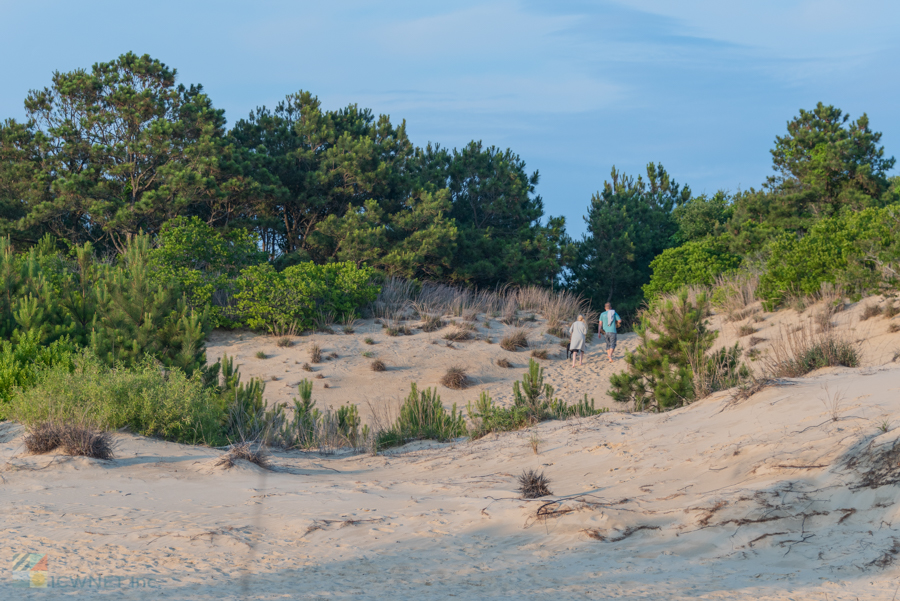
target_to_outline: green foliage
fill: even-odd
[[[57,340],[48,345],[40,345],[37,333],[30,331],[19,337],[15,344],[9,341],[0,341],[0,420],[8,419],[7,407],[16,389],[25,390],[33,386],[40,372],[48,367],[57,367],[61,370],[74,371],[73,348],[68,339]]]
[[[715,354],[711,357],[706,355],[718,333],[707,330],[705,319],[708,313],[708,301],[702,293],[693,302],[683,290],[676,298],[662,299],[641,315],[641,319],[635,330],[640,337],[640,343],[634,352],[626,354],[627,371],[611,376],[609,394],[618,402],[633,402],[636,410],[652,408],[661,411],[681,406],[696,399],[695,377],[708,376],[717,378],[714,388],[728,381],[736,381],[745,373],[739,363],[740,351],[738,347]]]
[[[147,436],[159,436],[166,439],[189,444],[222,444],[221,427],[223,412],[215,394],[205,386],[199,373],[189,377],[179,370],[162,371],[156,362],[148,358],[129,368],[122,366],[109,367],[86,350],[77,357],[74,369],[64,362],[51,366],[37,374],[32,388],[16,390],[9,404],[9,413],[12,418],[29,426],[47,421],[89,423],[102,429],[111,430],[127,427],[135,433]]]
[[[321,265],[308,262],[290,266],[279,272],[270,264],[247,267],[241,272],[235,297],[235,312],[240,319],[252,328],[264,329],[276,334],[282,333],[286,328],[309,329],[314,327],[318,316],[323,313],[335,315],[357,315],[360,308],[377,297],[380,288],[370,283],[373,273],[370,268],[359,268],[350,262]]]
[[[822,283],[840,284],[855,292],[876,289],[883,280],[889,283],[897,281],[897,267],[900,262],[900,246],[896,234],[900,219],[900,206],[894,205],[881,209],[868,209],[858,212],[848,212],[836,217],[823,219],[813,225],[806,236],[801,238],[789,233],[784,233],[768,246],[769,256],[760,282],[758,294],[769,311],[792,296],[815,294],[820,290]]]
[[[32,332],[40,343],[47,344],[66,337],[77,346],[89,346],[110,365],[119,362],[129,365],[141,361],[148,352],[168,367],[178,367],[190,373],[205,366],[204,342],[210,326],[206,313],[193,311],[187,305],[176,282],[159,278],[149,263],[149,237],[137,236],[127,243],[123,254],[114,266],[95,258],[91,243],[73,248],[69,258],[57,252],[48,238],[25,254],[14,254],[9,239],[0,239],[0,279],[6,287],[5,294],[0,295],[0,337],[14,341],[27,332]]]
[[[410,393],[401,408],[397,420],[387,429],[376,434],[376,448],[381,449],[401,445],[415,439],[431,439],[439,441],[447,441],[468,434],[462,413],[458,412],[455,403],[449,413],[445,409],[436,390],[429,388],[423,391],[418,390],[413,382]]]
[[[725,225],[731,220],[733,213],[733,208],[727,195],[721,190],[709,198],[705,194],[691,198],[685,203],[675,207],[672,213],[673,220],[677,223],[678,230],[673,237],[674,244],[682,244],[722,233]]]
[[[647,179],[623,176],[613,168],[611,182],[605,182],[603,192],[593,195],[589,213],[586,218],[588,232],[578,246],[577,258],[571,267],[572,271],[571,286],[592,300],[595,307],[614,301],[619,312],[630,312],[638,307],[642,299],[641,287],[650,281],[650,261],[669,246],[678,228],[671,212],[690,198],[690,190],[675,183],[661,165],[657,166],[650,163],[647,169]]]
[[[197,310],[209,309],[213,322],[222,325],[227,325],[229,321],[222,307],[234,291],[236,278],[244,267],[266,262],[266,254],[258,250],[258,238],[242,229],[231,230],[223,234],[218,232],[197,217],[188,218],[179,216],[168,221],[161,226],[158,238],[158,246],[149,252],[149,266],[156,280],[166,283],[175,281],[186,295],[191,308]]]
[[[729,251],[727,236],[722,236],[715,238],[710,236],[685,243],[681,246],[664,250],[650,264],[652,271],[650,282],[643,287],[645,297],[651,299],[659,294],[674,292],[685,285],[712,285],[718,275],[737,269],[741,263],[741,258]]]

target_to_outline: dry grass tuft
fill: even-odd
[[[267,354],[265,352],[261,351],[257,351],[254,356],[258,359],[267,359],[269,358]]]
[[[268,455],[264,450],[260,444],[255,446],[250,442],[233,443],[227,450],[216,462],[216,466],[229,468],[234,466],[237,460],[245,460],[265,469],[269,468],[269,459]]]
[[[757,332],[757,331],[752,325],[748,324],[744,324],[739,327],[738,332],[739,336],[742,337],[751,335]]]
[[[110,433],[96,430],[88,426],[82,424],[64,423],[56,426],[59,439],[59,445],[67,455],[76,456],[83,456],[97,459],[108,460],[113,458],[113,450],[114,444]]]
[[[893,318],[900,313],[900,308],[894,305],[893,300],[888,300],[884,308],[882,313],[884,318],[889,319]]]
[[[877,304],[866,304],[863,309],[862,313],[860,317],[860,321],[864,321],[876,316],[880,314],[881,310]]]
[[[381,372],[386,371],[386,366],[384,362],[377,359],[371,363],[370,367],[372,371]]]
[[[305,371],[310,372],[314,371],[314,370],[310,365],[309,363],[305,363],[300,367]]]
[[[891,323],[890,325],[889,323],[888,331],[889,333],[893,333],[900,332],[900,324],[896,323]]]
[[[375,342],[371,337],[367,337],[364,339],[364,343],[368,345],[374,345],[375,343]]]
[[[290,337],[285,336],[280,338],[276,341],[276,345],[283,348],[286,347],[292,347],[294,343]]]
[[[748,346],[752,348],[753,347],[766,340],[765,338],[755,336],[751,336],[748,341]]]
[[[831,330],[814,332],[810,326],[804,326],[791,332],[782,331],[777,339],[773,339],[764,366],[768,378],[799,377],[822,367],[835,366],[858,367],[859,363],[859,352],[857,346]]]
[[[524,498],[529,499],[539,498],[553,494],[549,488],[550,481],[542,472],[538,473],[536,470],[530,469],[525,471],[518,478],[519,486],[519,490]]]
[[[434,315],[425,315],[421,328],[423,332],[429,333],[437,331],[444,328],[447,324],[442,320],[440,316]]]
[[[501,348],[508,351],[516,351],[522,348],[527,348],[529,344],[528,336],[529,332],[523,328],[519,328],[514,330],[510,333],[503,337],[500,343]]]
[[[531,356],[535,358],[545,360],[549,358],[549,351],[546,349],[535,349],[531,351]]]
[[[61,445],[61,439],[59,429],[56,424],[49,422],[42,422],[29,429],[24,441],[27,451],[32,454],[44,454],[53,451]]]
[[[459,366],[451,366],[442,377],[440,381],[443,386],[453,389],[464,389],[470,386],[471,382],[464,369]]]
[[[320,347],[317,343],[313,343],[309,349],[309,357],[311,363],[320,363],[322,359],[322,352]]]
[[[472,339],[472,335],[470,331],[457,327],[446,333],[443,338],[448,341],[455,342],[466,341]]]
[[[718,276],[714,285],[714,304],[721,310],[730,315],[736,314],[756,301],[756,292],[759,281],[759,274],[742,273]],[[736,322],[741,319],[732,319]]]
[[[496,365],[503,368],[513,368],[513,366],[508,360],[504,358],[501,358],[496,360]]]

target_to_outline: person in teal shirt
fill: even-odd
[[[601,314],[599,323],[601,330],[604,334],[606,342],[606,346],[609,362],[613,362],[613,354],[615,350],[617,342],[617,326],[621,326],[621,318],[612,307],[611,303],[605,303],[605,311]]]

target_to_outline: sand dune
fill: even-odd
[[[174,444],[119,433],[116,459],[107,462],[59,455],[25,455],[21,426],[0,423],[0,558],[25,553],[47,555],[48,590],[21,588],[8,570],[0,580],[0,599],[93,598],[252,599],[769,599],[892,599],[900,584],[895,560],[900,552],[898,488],[900,477],[900,365],[877,360],[888,355],[893,339],[865,333],[868,360],[861,368],[828,368],[806,378],[784,380],[742,401],[727,391],[663,415],[613,412],[585,419],[540,424],[531,430],[445,444],[418,442],[380,456],[275,452],[271,471],[240,461],[230,469],[215,465],[222,451]],[[436,347],[422,334],[374,344],[398,368],[396,372],[367,372],[365,359],[352,352],[368,333],[323,336],[341,357],[321,367],[334,388],[315,390],[318,401],[335,404],[366,395],[375,402],[403,395],[410,379],[432,386],[454,353],[467,356],[484,383],[462,393],[442,391],[445,402],[471,400],[481,387],[496,387],[498,399],[526,362],[526,353],[509,354],[519,367],[501,379],[486,359],[507,352],[484,342],[461,343],[463,350]],[[265,343],[272,352],[302,353],[303,345],[279,351],[270,339],[219,335],[213,348],[238,353],[245,375],[274,375],[271,366],[293,370],[289,354],[258,362],[245,359]],[[558,361],[545,361],[550,378],[576,395],[605,389],[608,370],[594,346],[589,368],[578,372]],[[517,494],[516,475],[534,467],[550,477],[553,496],[528,501]],[[854,321],[855,306],[843,314],[848,332],[886,329],[886,320]],[[798,318],[785,312],[766,318],[785,325]],[[540,437],[539,454],[533,453],[528,439],[534,432]],[[578,373],[596,378],[579,389]]]

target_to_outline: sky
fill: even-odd
[[[719,0],[537,1],[432,2],[396,0],[311,2],[303,1],[207,2],[158,0],[153,3],[0,1],[0,119],[25,117],[23,101],[29,90],[49,86],[53,71],[68,71],[112,60],[124,52],[146,53],[177,69],[180,84],[200,83],[231,124],[262,104],[271,107],[286,95],[302,89],[317,95],[327,110],[354,103],[406,123],[411,140],[420,147],[431,141],[458,148],[473,140],[515,151],[541,178],[536,190],[544,199],[546,214],[566,216],[568,232],[580,238],[591,195],[602,187],[613,165],[630,175],[643,171],[648,162],[662,163],[678,183],[689,185],[695,194],[756,188],[772,173],[770,149],[791,118],[820,101],[837,106],[855,118],[865,112],[890,156],[900,156],[900,84],[896,57],[900,56],[900,2],[884,0],[760,0],[723,2]]]

